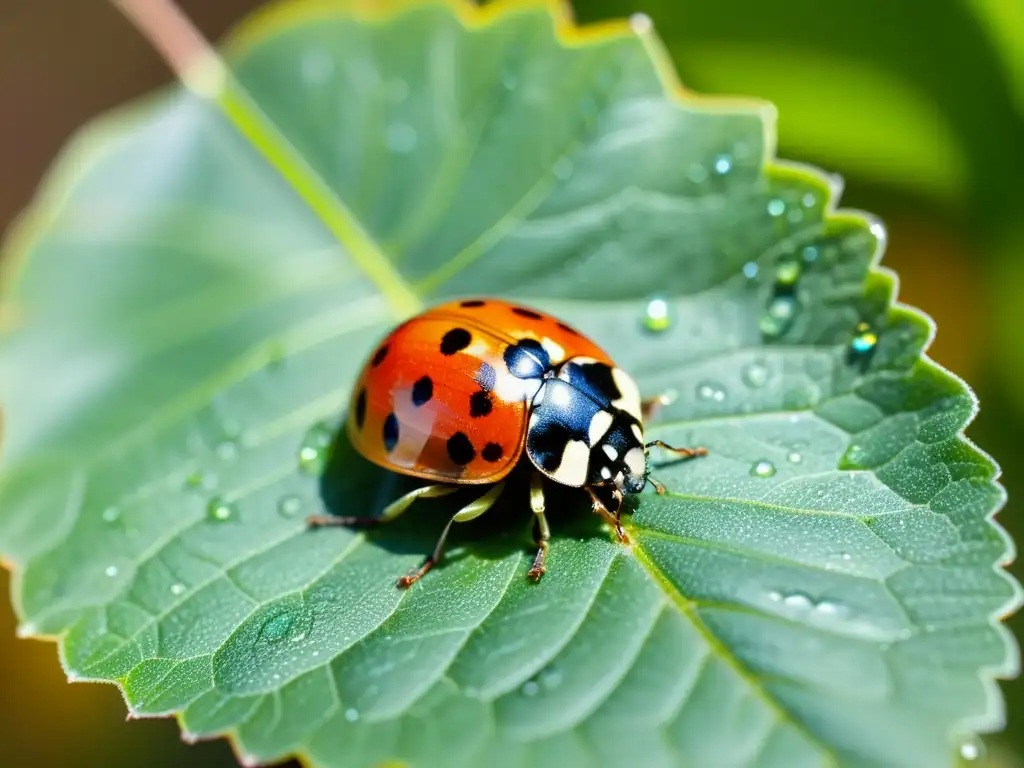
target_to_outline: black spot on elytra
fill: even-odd
[[[573,437],[572,432],[563,424],[556,422],[542,422],[530,430],[527,440],[527,446],[531,459],[545,470],[553,473],[560,465],[565,447]]]
[[[572,327],[561,322],[558,322],[557,325],[560,329],[574,335],[579,336],[582,334],[578,331]]]
[[[386,357],[389,351],[389,347],[386,343],[376,351],[371,361],[371,367],[376,367],[380,365]]]
[[[486,461],[493,463],[499,461],[503,455],[503,449],[498,443],[490,442],[486,444],[481,453],[482,458]]]
[[[354,414],[356,427],[361,430],[365,422],[367,406],[367,394],[365,388],[362,388],[359,393],[356,400]]]
[[[445,333],[441,341],[440,348],[441,353],[446,356],[450,356],[466,348],[470,343],[472,336],[465,328],[454,328]]]
[[[390,412],[386,418],[383,425],[383,440],[386,450],[390,452],[394,448],[397,443],[399,435],[399,424],[394,412]]]
[[[462,432],[456,432],[447,440],[446,447],[448,455],[453,462],[459,465],[463,466],[471,462],[476,456],[475,450],[470,440],[466,434]]]
[[[510,373],[518,378],[524,379],[539,378],[550,368],[550,357],[539,341],[529,338],[525,338],[506,348],[503,354],[504,361]]]
[[[535,320],[539,320],[543,318],[541,314],[527,308],[521,307],[513,307],[512,312],[520,316]]]
[[[471,308],[478,308],[484,306],[485,302],[481,300],[467,300],[460,303],[460,307]]]
[[[493,401],[490,392],[483,390],[479,390],[470,396],[470,414],[473,418],[486,416],[491,413],[493,406]]]
[[[588,383],[610,401],[618,400],[622,395],[612,376],[612,368],[604,363],[591,363],[580,366],[581,371]]]
[[[412,390],[412,401],[415,406],[419,407],[430,401],[433,395],[433,382],[429,376],[423,376],[414,383]]]
[[[496,371],[489,363],[482,362],[475,378],[476,382],[486,391],[493,391],[496,384]]]

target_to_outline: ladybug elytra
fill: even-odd
[[[613,525],[621,541],[627,540],[619,519],[624,495],[640,492],[649,481],[660,494],[666,489],[649,477],[648,450],[655,445],[686,457],[704,455],[704,448],[673,448],[660,441],[644,442],[643,423],[663,397],[642,399],[637,385],[602,349],[567,324],[533,309],[495,299],[465,299],[431,308],[396,327],[368,358],[352,392],[346,431],[355,449],[375,464],[399,473],[434,481],[395,500],[376,518],[319,516],[308,519],[312,526],[376,524],[395,519],[417,499],[447,495],[468,484],[493,484],[487,492],[458,511],[445,527],[432,554],[418,568],[398,580],[401,588],[418,581],[440,558],[451,523],[473,520],[491,507],[503,491],[504,479],[525,453],[535,469],[531,476],[530,505],[538,523],[537,552],[527,576],[537,581],[544,572],[550,532],[545,515],[543,479],[589,491],[595,511]]]

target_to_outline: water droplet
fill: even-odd
[[[547,690],[555,690],[561,683],[563,678],[562,673],[557,667],[548,667],[541,671],[539,678],[540,685]]]
[[[563,157],[556,161],[553,167],[553,173],[556,178],[563,181],[567,180],[572,174],[574,166],[572,160],[566,157]]]
[[[884,243],[887,237],[887,230],[880,220],[873,220],[868,227],[870,231],[880,243]]]
[[[209,500],[206,509],[208,519],[215,522],[225,522],[230,520],[235,514],[235,508],[230,504],[226,502],[219,496],[215,496]]]
[[[643,321],[644,327],[650,331],[655,332],[661,332],[667,330],[671,325],[671,319],[670,306],[667,300],[662,297],[653,297],[647,304]]]
[[[878,335],[871,328],[867,322],[862,322],[857,325],[855,330],[856,334],[851,342],[851,350],[858,355],[864,355],[872,351],[878,342]]]
[[[804,214],[803,210],[797,207],[792,207],[794,208],[790,208],[788,213],[787,218],[791,223],[797,223],[803,220]]]
[[[105,570],[105,575],[112,578],[117,576],[119,571],[118,567],[114,565],[109,565]]]
[[[758,275],[759,267],[756,262],[751,261],[744,264],[742,268],[742,271],[745,277],[749,280],[753,280]]]
[[[215,449],[217,456],[223,460],[230,460],[237,456],[238,452],[237,444],[231,440],[225,440],[218,444]]]
[[[349,722],[355,722],[359,720],[360,714],[358,710],[354,708],[348,708],[345,712],[345,719]]]
[[[714,168],[715,172],[720,175],[727,174],[732,168],[733,162],[731,157],[726,154],[722,154],[715,157]]]
[[[777,198],[769,201],[766,207],[769,214],[774,217],[782,216],[786,210],[786,203],[782,200]]]
[[[750,474],[757,477],[766,478],[774,476],[776,472],[775,466],[770,462],[766,460],[760,460],[751,466]]]
[[[272,642],[276,642],[281,640],[287,636],[293,625],[294,621],[292,615],[287,612],[281,612],[271,617],[265,622],[260,631],[260,637],[268,640]]]
[[[171,593],[175,596],[181,596],[186,590],[185,585],[180,583],[173,583],[170,588]]]
[[[102,520],[108,523],[112,523],[116,522],[120,519],[121,513],[120,509],[115,506],[106,507],[101,514]]]
[[[802,251],[802,257],[805,263],[809,264],[814,262],[818,259],[819,253],[818,248],[814,246],[805,246]]]
[[[792,451],[787,454],[787,460],[791,463],[797,464],[802,462],[803,457],[798,451]]]
[[[726,397],[726,393],[724,389],[720,384],[713,382],[703,382],[697,386],[697,395],[700,400],[711,400],[717,402],[723,402]]]
[[[807,192],[802,196],[801,201],[804,207],[808,208],[812,208],[816,205],[817,201],[817,197],[811,192]]]
[[[325,423],[321,422],[312,426],[304,436],[299,453],[299,467],[305,474],[312,475],[320,474],[326,465],[328,450],[332,436],[331,428]]]
[[[694,164],[687,170],[687,177],[693,182],[699,184],[707,179],[707,171],[701,164]]]
[[[522,695],[528,697],[536,696],[540,689],[539,683],[531,680],[523,684],[521,691]]]
[[[768,593],[769,599],[774,602],[781,602],[782,598],[782,594],[779,591],[773,590]]]
[[[409,153],[416,147],[418,140],[418,135],[415,129],[411,126],[405,123],[393,123],[388,128],[386,132],[386,139],[387,147],[392,151],[398,153]]]
[[[795,298],[789,295],[780,295],[772,299],[768,306],[765,314],[761,318],[759,323],[760,329],[765,336],[771,337],[780,335],[788,329],[797,315],[799,306]]]
[[[809,609],[813,603],[809,597],[801,593],[792,593],[784,596],[782,601],[785,606],[792,609],[801,611]]]
[[[761,388],[767,381],[769,373],[769,369],[763,362],[755,360],[747,364],[742,370],[741,375],[744,382],[751,388]]]
[[[280,515],[286,518],[292,518],[298,515],[302,510],[303,505],[301,499],[295,495],[289,495],[281,498],[278,504],[278,511]]]
[[[629,23],[632,30],[638,35],[644,35],[650,33],[653,28],[653,22],[650,16],[644,13],[633,13],[629,19]]]
[[[978,736],[972,736],[966,740],[960,745],[959,752],[962,759],[966,761],[975,761],[984,756],[985,752],[984,744]]]
[[[795,259],[784,259],[775,266],[775,282],[782,286],[794,286],[800,278],[801,267],[800,262]]]

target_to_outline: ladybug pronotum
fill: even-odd
[[[613,525],[620,539],[626,541],[619,519],[624,495],[638,493],[649,481],[660,494],[666,489],[649,477],[648,450],[655,445],[685,457],[704,455],[704,448],[674,448],[657,440],[644,443],[643,423],[663,397],[641,398],[637,385],[601,348],[562,321],[530,308],[494,299],[467,299],[436,306],[401,324],[377,347],[364,366],[353,391],[347,419],[348,434],[355,449],[375,464],[399,473],[434,481],[395,500],[376,518],[318,516],[308,519],[312,526],[376,524],[395,519],[417,499],[447,495],[467,485],[492,485],[484,494],[458,511],[445,527],[432,554],[418,568],[399,579],[398,586],[407,587],[424,575],[440,558],[452,523],[472,520],[487,511],[501,494],[505,478],[525,453],[535,469],[531,477],[530,504],[538,525],[537,552],[527,576],[536,581],[544,572],[550,532],[545,515],[543,479],[589,491],[595,511]]]

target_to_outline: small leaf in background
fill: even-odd
[[[58,636],[67,670],[78,678],[119,682],[136,714],[176,714],[191,736],[228,735],[251,761],[301,754],[314,766],[594,765],[682,765],[952,764],[971,733],[1000,727],[1001,703],[991,677],[1017,675],[1016,644],[995,618],[1018,607],[1019,587],[1001,570],[1011,545],[990,517],[1004,502],[994,466],[961,435],[976,406],[965,385],[921,356],[934,328],[920,314],[894,304],[894,278],[874,267],[885,240],[880,224],[835,210],[835,191],[820,173],[774,163],[772,112],[766,106],[682,95],[646,18],[580,32],[552,5],[420,6],[373,17],[289,2],[252,19],[225,49],[237,82],[212,100],[184,89],[168,89],[90,126],[76,141],[9,245],[25,260],[8,291],[23,323],[0,344],[8,428],[0,487],[0,551],[17,569],[15,596],[24,634]],[[336,432],[361,361],[393,324],[446,297],[507,295],[562,317],[602,344],[647,392],[676,395],[649,428],[650,437],[710,450],[700,461],[655,465],[668,496],[645,492],[633,501],[628,549],[600,528],[577,493],[553,493],[550,570],[539,585],[528,583],[530,511],[521,485],[480,521],[457,532],[446,563],[405,593],[393,579],[419,561],[462,496],[433,500],[382,531],[306,530],[308,513],[375,514],[410,484],[361,460]]]

